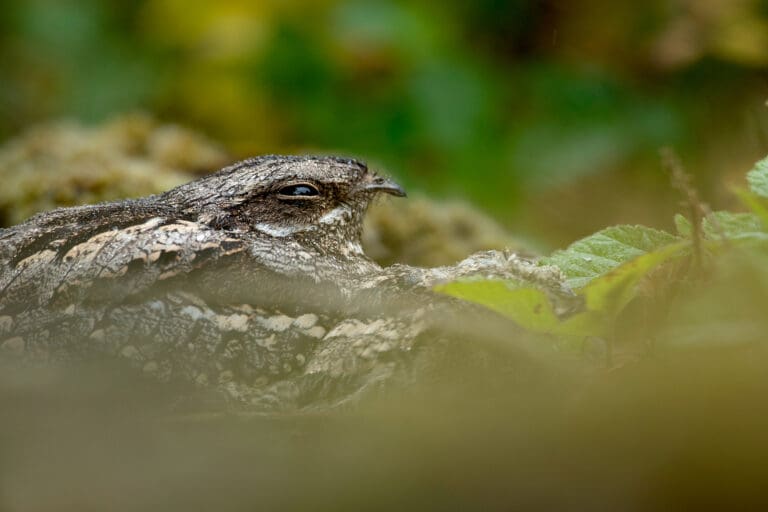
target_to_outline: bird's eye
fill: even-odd
[[[318,196],[320,193],[317,187],[311,184],[305,183],[298,184],[294,184],[282,187],[278,191],[278,195],[288,198],[306,198]]]

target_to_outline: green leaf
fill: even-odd
[[[764,226],[768,226],[768,207],[765,200],[756,194],[747,190],[740,188],[735,188],[734,192],[740,199],[742,203],[761,219]]]
[[[690,245],[690,241],[680,241],[661,247],[654,251],[643,254],[627,261],[601,276],[593,280],[579,291],[586,297],[587,309],[598,313],[609,320],[617,316],[637,294],[637,286],[641,280],[657,267],[683,254]]]
[[[703,228],[704,234],[708,239],[717,240],[724,238],[728,239],[751,238],[759,237],[764,238],[766,234],[762,221],[758,216],[752,213],[735,213],[724,211],[714,212],[703,220]]]
[[[583,287],[592,280],[607,273],[628,261],[673,243],[680,239],[666,232],[642,226],[617,226],[608,228],[574,243],[564,250],[557,251],[541,262],[545,264],[554,265],[560,268],[566,276],[566,284],[573,289],[578,289]]]
[[[548,295],[544,291],[514,282],[495,280],[466,280],[449,283],[435,287],[436,291],[485,306],[511,319],[521,326],[531,331],[571,336],[602,336],[606,334],[615,318],[637,294],[637,285],[655,268],[683,254],[690,245],[690,241],[679,241],[629,259],[588,283],[579,293],[585,297],[586,309],[565,319],[558,317]]]
[[[678,213],[674,217],[674,222],[679,236],[688,238],[692,235],[693,229],[690,220],[683,215]]]
[[[512,282],[497,280],[461,280],[437,286],[436,291],[468,301],[481,304],[507,317],[511,318],[524,327],[539,331],[544,330],[557,323],[558,319],[546,294],[539,289],[521,287]]]
[[[757,195],[764,198],[768,198],[768,157],[756,163],[755,168],[747,174],[747,180],[752,192]]]
[[[437,286],[436,291],[467,301],[482,305],[511,319],[523,328],[536,332],[564,335],[584,336],[601,334],[603,330],[600,317],[588,311],[582,312],[563,320],[558,317],[548,296],[544,291],[513,282],[497,280],[461,280]]]

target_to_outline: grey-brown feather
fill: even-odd
[[[362,162],[330,157],[291,157],[269,156],[246,160],[201,179],[161,194],[140,199],[50,211],[0,233],[0,349],[5,355],[26,360],[78,360],[114,355],[161,379],[217,389],[235,401],[255,404],[306,401],[300,383],[313,383],[315,392],[333,380],[390,372],[394,360],[411,350],[418,337],[431,326],[425,318],[433,300],[424,300],[434,282],[469,275],[519,276],[519,267],[504,253],[482,253],[454,267],[427,270],[397,265],[384,270],[361,253],[360,238],[363,215],[377,188],[360,186],[378,179]],[[281,195],[281,188],[296,182],[310,184],[320,192],[316,197],[294,199]],[[393,315],[386,305],[403,301],[406,295],[414,306],[405,314]]]

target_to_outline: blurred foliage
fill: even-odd
[[[736,176],[768,149],[768,115],[765,110],[764,66],[768,63],[768,4],[763,0],[657,0],[642,2],[525,0],[430,3],[375,0],[250,1],[244,0],[139,0],[132,2],[93,0],[6,0],[0,16],[0,138],[14,135],[29,123],[66,115],[92,121],[137,107],[205,130],[239,156],[267,152],[313,151],[355,153],[387,168],[413,185],[435,193],[463,196],[481,203],[508,224],[560,245],[613,222],[639,222],[665,228],[676,207],[656,154],[661,145],[674,145],[697,172],[701,188],[714,203],[729,201],[720,192],[729,168]]]
[[[467,279],[439,285],[437,291],[485,306],[513,320],[530,331],[555,335],[558,341],[576,341],[577,347],[589,336],[606,340],[611,344],[621,341],[623,348],[649,355],[659,340],[672,346],[764,343],[765,320],[761,310],[735,291],[751,275],[755,282],[744,289],[758,297],[765,294],[765,273],[768,244],[768,161],[766,157],[747,175],[750,190],[736,190],[749,213],[711,212],[701,203],[691,204],[692,219],[679,214],[675,218],[677,235],[641,226],[614,226],[589,236],[541,260],[542,264],[553,265],[560,269],[567,284],[581,300],[581,306],[564,314],[557,314],[557,302],[551,299],[544,288],[533,283],[482,279]],[[633,315],[644,327],[644,346],[634,346],[626,332],[631,329]],[[733,303],[726,306],[717,301],[712,289],[725,296],[732,296]],[[641,304],[642,317],[627,308],[632,304]],[[695,200],[695,192],[688,190],[688,198]],[[609,361],[613,356],[611,346],[608,352]]]

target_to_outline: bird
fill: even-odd
[[[329,156],[291,156],[269,155],[247,159],[163,193],[142,198],[58,209],[36,215],[21,224],[0,230],[0,357],[11,361],[64,364],[105,358],[119,361],[159,382],[176,382],[193,389],[212,389],[228,403],[264,407],[288,407],[320,400],[341,401],[389,375],[429,328],[428,311],[437,301],[430,289],[438,281],[470,275],[501,276],[520,275],[520,261],[500,250],[478,253],[452,267],[425,269],[398,265],[382,268],[365,255],[360,243],[365,209],[381,194],[402,197],[407,194],[396,182],[375,172],[360,160]]]

